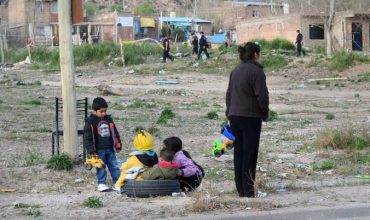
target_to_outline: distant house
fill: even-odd
[[[285,4],[279,4],[267,2],[240,1],[224,1],[223,6],[219,8],[217,14],[221,15],[222,21],[222,25],[225,29],[230,30],[235,30],[235,24],[243,20],[257,20],[261,18],[279,15],[285,14],[289,13],[289,5]]]
[[[180,28],[184,30],[189,33],[190,32],[194,31],[199,32],[203,32],[207,35],[211,34],[212,30],[212,22],[207,20],[197,18],[183,17],[159,17],[159,20],[162,21],[162,24],[174,30],[177,28]]]
[[[7,8],[0,4],[0,18],[7,17],[6,34],[7,39],[10,46],[16,46],[21,47],[26,46],[29,41],[32,41],[34,46],[48,46],[54,44],[58,44],[58,7],[57,0],[37,0],[33,1],[23,0],[7,0],[0,3],[7,3]],[[83,8],[84,0],[71,0],[72,6],[72,22],[81,22],[84,18]]]
[[[294,43],[296,39],[296,30],[300,30],[304,37],[303,43],[305,47],[310,47],[319,46],[326,47],[327,34],[326,29],[325,17],[315,14],[291,14],[289,15],[285,15],[262,18],[258,20],[248,20],[240,22],[236,25],[237,39],[237,43],[239,44],[258,38],[263,38],[269,40],[276,38],[285,38]],[[333,48],[354,51],[370,51],[369,40],[370,42],[370,12],[361,12],[345,11],[343,12],[336,12],[333,23],[332,32]]]

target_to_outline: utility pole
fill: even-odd
[[[59,33],[60,61],[61,73],[62,89],[63,111],[63,125],[64,133],[63,137],[64,143],[64,152],[66,153],[74,159],[77,159],[77,145],[78,147],[76,116],[76,95],[75,91],[74,70],[73,50],[72,41],[71,16],[71,1],[63,0],[58,0],[58,13]]]

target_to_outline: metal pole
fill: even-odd
[[[64,152],[66,153],[74,159],[77,159],[77,153],[78,141],[77,136],[76,113],[76,95],[75,91],[74,70],[73,50],[72,41],[71,14],[71,1],[58,1],[59,34],[60,60],[62,87],[63,113],[63,125],[64,133],[63,137],[64,143]]]

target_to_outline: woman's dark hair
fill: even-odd
[[[174,158],[174,156],[173,152],[166,148],[162,148],[160,151],[160,159],[161,157],[164,161],[171,162],[172,162]]]
[[[251,60],[255,60],[255,54],[259,55],[261,50],[260,46],[256,44],[251,42],[247,42],[244,46],[239,46],[238,48],[239,56],[241,61],[246,62]]]
[[[182,142],[180,138],[174,136],[172,137],[166,138],[163,142],[163,143],[167,149],[173,152],[174,154],[177,153],[177,152],[182,150]]]
[[[98,97],[94,99],[92,105],[92,109],[95,111],[99,110],[103,108],[108,108],[108,105],[105,99],[100,97]]]

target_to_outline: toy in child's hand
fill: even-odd
[[[99,168],[103,168],[104,162],[100,159],[98,155],[94,154],[89,157],[91,158],[86,159],[85,164],[85,168],[86,170],[90,170],[94,167]]]
[[[219,157],[223,155],[225,151],[225,149],[232,149],[233,147],[233,143],[235,140],[235,138],[233,134],[229,125],[224,125],[224,126],[221,131],[221,133],[227,140],[223,142],[222,142],[219,140],[215,140],[213,144],[212,150],[212,154],[216,157]]]

